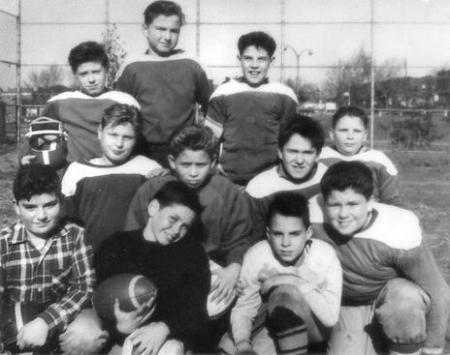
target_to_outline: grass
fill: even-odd
[[[402,194],[408,208],[412,210],[420,217],[426,240],[430,246],[440,268],[448,283],[450,283],[450,174],[450,154],[446,152],[426,152],[422,151],[412,152],[406,152],[391,150],[386,152],[398,167],[400,172]],[[8,147],[0,147],[0,225],[3,226],[14,221],[15,215],[13,210],[11,189],[12,181],[17,165],[17,155],[14,148]],[[449,330],[447,345],[447,351],[450,351],[450,332]]]

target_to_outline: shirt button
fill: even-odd
[[[38,292],[42,292],[42,288],[40,286],[38,289]]]

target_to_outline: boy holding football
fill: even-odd
[[[59,342],[62,350],[68,353],[91,353],[99,350],[105,342],[105,334],[100,329],[99,323],[93,312],[84,309],[90,305],[95,280],[92,265],[92,249],[85,244],[84,229],[60,218],[61,202],[59,178],[55,170],[50,167],[39,165],[29,165],[19,169],[14,181],[13,190],[15,201],[15,209],[19,219],[17,223],[0,232],[0,269],[2,276],[0,283],[0,295],[3,302],[3,322],[7,311],[11,311],[15,304],[21,304],[25,310],[30,305],[37,305],[40,311],[32,316],[32,320],[19,327],[16,341],[19,349],[38,350],[56,338]],[[83,329],[79,332],[73,332],[74,328]]]
[[[338,323],[331,336],[328,355],[364,355],[384,353],[395,354],[442,354],[444,345],[449,311],[449,292],[448,287],[423,237],[418,218],[410,211],[395,206],[374,202],[374,181],[371,169],[362,162],[338,162],[328,169],[321,182],[322,197],[316,200],[317,204],[311,203],[311,218],[316,223],[314,236],[322,239],[334,246],[343,268],[343,299]],[[324,218],[320,215],[324,210]]]
[[[372,171],[375,179],[375,187],[374,196],[379,202],[401,206],[402,203],[399,191],[399,181],[397,168],[392,162],[382,151],[368,148],[364,144],[367,137],[368,121],[368,117],[362,109],[352,106],[347,106],[337,110],[332,119],[332,128],[330,132],[330,137],[335,145],[324,147],[320,156],[320,161],[326,165],[329,166],[339,161],[361,161],[367,165]]]
[[[322,240],[312,239],[312,232],[309,220],[308,203],[305,197],[294,192],[280,192],[275,195],[268,208],[268,223],[266,233],[267,239],[259,242],[250,248],[244,258],[240,278],[242,290],[231,313],[231,333],[235,348],[239,352],[253,350],[261,354],[305,354],[308,350],[308,343],[321,343],[326,339],[332,326],[337,322],[339,312],[342,283],[342,269],[333,248]],[[259,328],[254,318],[262,319],[262,314],[266,314],[263,329]],[[221,344],[230,347],[230,341]],[[232,347],[226,352],[233,354]]]
[[[223,144],[223,149],[219,161],[218,169],[223,175],[227,176],[235,183],[245,186],[249,180],[262,171],[277,163],[277,138],[279,130],[287,121],[287,117],[295,113],[298,102],[293,90],[280,83],[268,82],[268,72],[273,61],[276,44],[273,38],[264,32],[250,32],[240,37],[238,43],[239,54],[238,59],[242,72],[242,78],[235,80],[231,80],[219,86],[211,96],[208,107],[208,112],[205,124],[210,127]]]
[[[114,104],[105,110],[98,128],[98,134],[102,155],[93,159],[75,162],[69,165],[62,180],[62,192],[69,201],[69,215],[82,220],[86,230],[86,239],[95,251],[103,240],[115,232],[122,231],[124,226],[129,204],[135,193],[153,170],[161,168],[159,164],[152,160],[141,155],[133,155],[140,127],[139,113],[135,107],[124,104]]]
[[[121,309],[117,301],[114,307],[115,321],[114,329],[123,335],[128,335],[137,353],[175,355],[184,354],[184,348],[195,349],[197,343],[202,340],[207,321],[206,300],[210,283],[210,275],[207,258],[200,241],[201,235],[193,226],[202,209],[196,192],[179,181],[168,181],[155,192],[147,205],[148,219],[143,227],[130,231],[117,233],[102,243],[95,256],[95,266],[99,283],[112,276],[123,273],[130,273],[146,276],[156,284],[158,291],[156,303],[147,304],[134,311],[128,312]],[[121,338],[115,336],[111,333],[116,340]]]

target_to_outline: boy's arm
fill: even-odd
[[[384,167],[379,172],[379,196],[380,202],[393,205],[399,206],[403,206],[402,200],[400,196],[399,182],[399,178],[397,174],[392,176]]]
[[[244,255],[253,242],[252,225],[249,202],[247,196],[239,191],[233,184],[230,189],[226,192],[227,199],[226,204],[228,208],[225,219],[226,220],[225,229],[222,234],[221,247],[224,253],[225,262],[226,266],[235,263],[241,264],[243,259]]]
[[[132,75],[127,67],[128,67],[127,63],[124,63],[119,69],[117,73],[115,78],[114,87],[115,89],[129,94],[135,97],[133,78],[133,75]]]
[[[62,331],[65,326],[72,321],[81,310],[90,303],[93,291],[93,287],[95,283],[95,277],[94,270],[92,266],[92,258],[93,256],[91,247],[86,245],[84,239],[84,230],[81,228],[76,228],[76,241],[72,254],[73,262],[71,268],[71,274],[68,288],[65,295],[57,302],[52,304],[43,312],[39,316],[49,325],[49,333],[55,330]]]
[[[205,116],[208,108],[208,101],[211,94],[211,90],[205,70],[199,65],[196,71],[196,80],[195,84],[196,92],[195,90],[196,102],[201,106],[201,110]]]
[[[282,126],[286,124],[291,116],[296,113],[298,102],[294,92],[289,87],[290,93],[290,95],[285,95],[283,98],[283,103],[281,115],[280,120]]]
[[[149,217],[148,214],[147,209],[152,197],[152,190],[150,185],[147,181],[137,190],[129,206],[125,224],[124,229],[126,231],[134,230],[142,228],[145,226]]]
[[[406,277],[424,289],[431,298],[431,304],[429,312],[426,316],[427,332],[427,337],[424,347],[429,349],[442,350],[445,344],[446,328],[449,312],[449,289],[439,269],[431,252],[423,239],[418,247],[408,250],[399,250],[395,262],[400,272]],[[434,352],[437,354],[441,352]]]
[[[258,280],[258,255],[251,250],[249,250],[244,259],[239,280],[242,286],[242,290],[237,299],[236,303],[231,312],[230,321],[232,336],[236,345],[249,343],[251,339],[251,334],[253,323],[261,304],[260,287],[260,283]]]
[[[204,122],[205,126],[210,127],[216,137],[220,139],[223,134],[223,127],[227,118],[227,111],[226,106],[224,100],[226,98],[222,95],[216,95],[215,96],[216,92],[214,92],[209,101],[208,106],[207,115]]]
[[[265,231],[267,223],[267,218],[268,208],[270,201],[269,196],[261,198],[255,198],[247,194],[250,208],[250,213],[252,217],[253,231],[253,235],[252,239],[255,241],[263,240],[265,237]]]

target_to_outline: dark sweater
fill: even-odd
[[[176,243],[166,246],[147,241],[143,237],[142,230],[117,233],[103,242],[97,252],[95,258],[94,263],[97,273],[98,283],[118,273],[133,273],[145,275],[153,281],[158,286],[158,298],[155,312],[151,318],[151,322],[162,321],[168,325],[171,337],[181,340],[189,347],[194,346],[202,337],[207,320],[206,301],[210,286],[210,274],[207,257],[200,243],[189,234]]]

